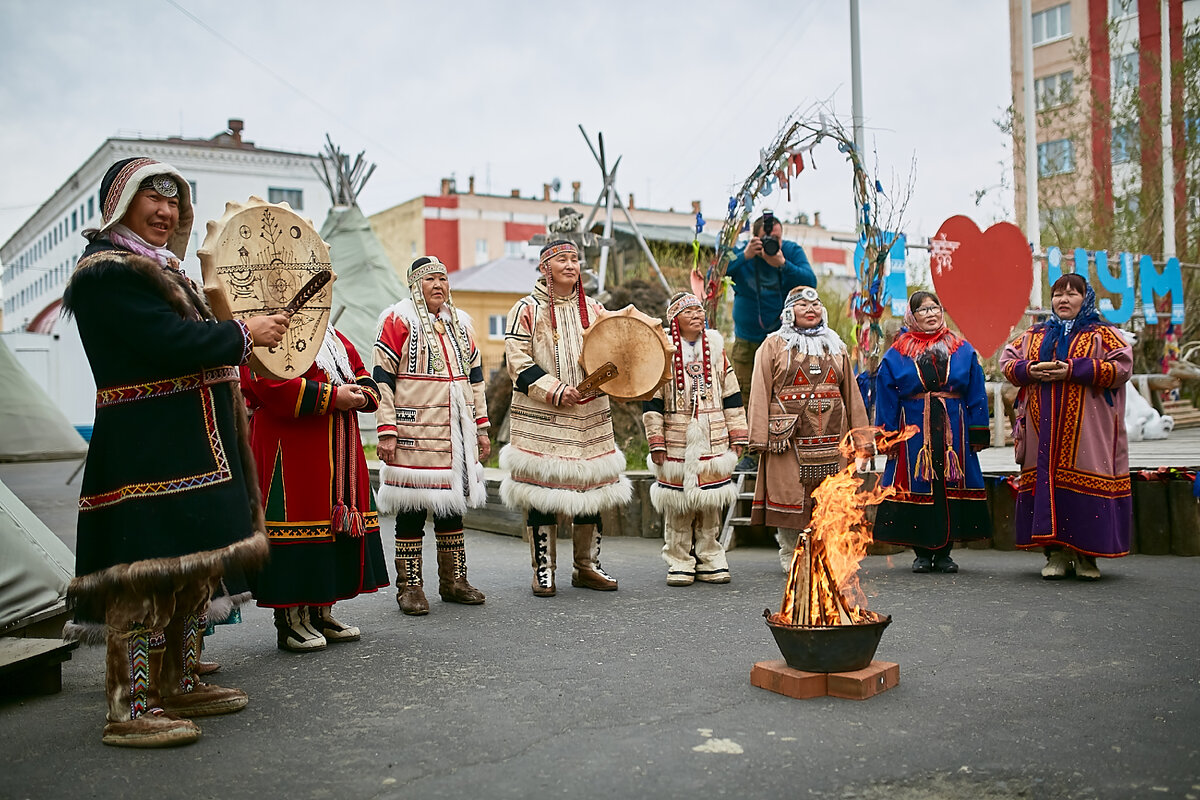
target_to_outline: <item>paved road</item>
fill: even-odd
[[[592,797],[1043,798],[1200,797],[1200,635],[1195,610],[1200,602],[1200,559],[1138,556],[1100,564],[1106,575],[1098,584],[1041,581],[1037,554],[964,550],[958,576],[910,574],[908,556],[867,558],[863,578],[873,609],[894,616],[877,656],[901,665],[901,685],[871,700],[793,700],[749,685],[753,662],[780,657],[760,614],[779,605],[782,579],[774,552],[756,548],[731,551],[732,585],[669,588],[654,540],[606,539],[603,562],[622,582],[616,594],[563,588],[555,599],[531,596],[527,546],[512,537],[467,533],[471,580],[489,595],[483,607],[446,606],[435,598],[427,618],[401,616],[391,591],[338,604],[339,615],[363,628],[364,640],[303,656],[276,650],[269,612],[249,607],[242,624],[221,627],[207,650],[224,664],[219,681],[248,690],[252,704],[240,714],[200,721],[205,734],[198,744],[177,750],[140,752],[103,747],[98,740],[103,722],[102,653],[96,648],[76,650],[57,696],[0,701],[0,737],[5,749],[0,798],[159,796],[197,798],[425,798]],[[73,465],[0,466],[0,481],[62,518],[60,482]]]

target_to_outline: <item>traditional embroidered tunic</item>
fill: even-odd
[[[752,448],[763,450],[760,459],[751,516],[752,524],[763,524],[803,530],[808,525],[812,511],[810,492],[827,476],[845,468],[847,461],[837,449],[842,438],[850,429],[867,426],[866,412],[845,347],[833,331],[825,331],[829,347],[813,349],[821,354],[813,355],[804,348],[800,333],[787,326],[768,336],[757,353],[749,407],[749,440]],[[795,415],[796,419],[789,446],[781,452],[767,451],[772,416],[778,421]],[[858,449],[870,449],[871,437],[868,432],[855,439]]]
[[[1132,372],[1132,348],[1112,325],[1097,323],[1078,332],[1071,341],[1065,359],[1071,367],[1066,381],[1041,382],[1029,377],[1029,365],[1037,361],[1047,327],[1038,324],[1009,343],[1000,359],[1005,378],[1021,388],[1023,412],[1017,424],[1024,427],[1016,447],[1021,468],[1015,520],[1017,546],[1025,549],[1059,544],[1090,556],[1116,557],[1129,553],[1132,519],[1132,507],[1126,431],[1124,426],[1125,386]]]
[[[723,340],[719,332],[709,329],[704,332],[713,362],[711,385],[703,378],[702,342],[690,343],[682,339],[682,375],[675,376],[658,390],[653,399],[643,404],[643,422],[651,452],[665,451],[667,461],[659,467],[648,457],[647,464],[657,479],[650,492],[652,503],[657,511],[679,513],[708,508],[725,508],[736,499],[736,488],[730,480],[737,458],[730,445],[745,445],[748,440],[746,417],[737,381],[723,347]]]
[[[264,504],[272,557],[260,574],[251,577],[258,605],[275,608],[328,605],[389,584],[379,533],[379,522],[360,437],[356,411],[338,411],[333,404],[338,384],[357,383],[369,400],[362,412],[374,412],[380,394],[352,344],[342,334],[331,331],[330,347],[339,349],[335,363],[325,367],[314,362],[301,378],[279,380],[257,376],[246,367],[241,368],[242,389],[252,410],[251,437]]]
[[[478,435],[486,435],[489,427],[481,362],[469,316],[459,310],[457,316],[467,335],[466,349],[445,324],[449,313],[442,321],[441,330],[433,329],[437,342],[427,342],[413,302],[407,298],[384,312],[375,347],[375,378],[381,393],[377,430],[379,434],[397,436],[395,462],[381,466],[379,498],[380,510],[387,514],[422,509],[443,517],[461,514],[486,502],[486,486],[478,456]],[[471,366],[464,373],[463,361]]]
[[[98,390],[95,422],[81,488],[75,578],[69,590],[80,624],[103,623],[106,597],[131,590],[132,582],[143,581],[142,592],[156,578],[219,574],[224,566],[255,567],[267,556],[267,546],[254,464],[248,442],[245,405],[238,387],[238,367],[249,356],[249,335],[238,321],[215,322],[206,303],[183,274],[97,238],[85,251],[64,294],[64,308],[74,314]]]
[[[876,424],[888,431],[899,431],[907,425],[916,425],[920,431],[890,453],[880,485],[894,487],[897,493],[879,505],[873,532],[874,540],[937,551],[949,542],[988,538],[992,534],[985,489],[977,454],[971,445],[982,447],[989,443],[988,403],[983,369],[971,344],[954,336],[954,352],[944,344],[931,346],[918,356],[906,343],[908,334],[901,334],[882,360],[876,376]]]
[[[506,506],[519,509],[534,509],[551,514],[590,515],[630,502],[632,486],[624,474],[626,460],[615,444],[608,396],[593,396],[574,406],[554,406],[567,385],[578,385],[584,376],[578,361],[584,341],[578,294],[554,298],[558,338],[551,324],[545,279],[537,282],[533,293],[517,302],[508,314],[505,338],[507,365],[515,386],[510,414],[510,442],[500,453],[500,466],[508,471],[499,491]],[[584,297],[589,319],[595,319],[604,309],[597,301]]]

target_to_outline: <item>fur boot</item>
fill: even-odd
[[[481,604],[485,602],[485,595],[467,581],[467,574],[464,536],[462,530],[436,533],[437,558],[439,582],[439,593],[443,601],[471,605]]]
[[[239,711],[247,705],[248,697],[243,691],[200,682],[196,672],[202,645],[203,627],[201,623],[209,604],[213,581],[201,579],[186,585],[176,593],[175,612],[164,631],[165,641],[159,672],[159,686],[164,710],[181,717],[211,716]]]
[[[102,734],[102,743],[114,746],[152,748],[176,746],[197,741],[201,732],[195,724],[167,713],[160,707],[161,698],[153,682],[154,670],[150,639],[157,634],[140,622],[134,621],[133,617],[145,617],[146,604],[153,608],[154,602],[128,604],[110,600],[106,614],[106,661],[105,684],[107,703],[107,723]]]
[[[529,527],[533,580],[531,586],[533,594],[540,597],[550,597],[556,594],[555,578],[557,526],[541,525]]]
[[[602,570],[599,558],[601,534],[596,524],[574,524],[573,529],[573,543],[574,565],[572,576],[572,586],[602,591],[613,591],[618,589],[618,582]]]
[[[403,614],[416,616],[428,614],[429,605],[423,589],[423,567],[420,540],[397,540],[397,556],[395,562],[397,573],[396,581],[397,591],[397,602]],[[405,555],[399,555],[403,542]]]

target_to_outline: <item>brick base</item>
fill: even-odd
[[[782,660],[756,662],[751,672],[751,685],[798,699],[807,699],[826,696],[860,700],[874,696],[899,685],[899,665],[891,662],[872,661],[870,665],[862,670],[840,673],[815,673],[792,669]]]

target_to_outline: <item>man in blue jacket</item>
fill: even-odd
[[[793,288],[803,285],[817,287],[816,277],[801,245],[782,239],[783,225],[769,210],[752,223],[750,241],[735,253],[726,273],[734,282],[733,312],[735,340],[728,353],[744,397],[749,399],[755,354],[766,336],[780,327],[780,318],[786,297]],[[747,454],[738,465],[739,470],[753,470],[755,457]]]

